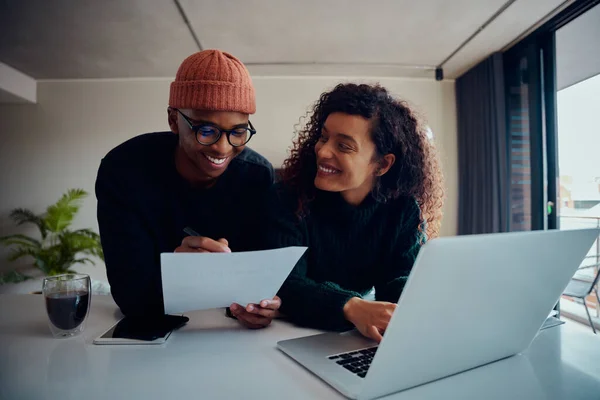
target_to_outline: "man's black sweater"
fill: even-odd
[[[181,177],[175,167],[175,153],[179,137],[169,132],[162,132],[142,135],[125,142],[108,153],[101,163],[96,182],[96,194],[98,201],[97,215],[109,282],[114,300],[126,316],[146,316],[164,313],[160,267],[160,252],[174,252],[186,235],[182,229],[189,225],[201,235],[215,239],[226,238],[232,251],[250,250],[255,247],[256,236],[248,232],[260,200],[273,181],[273,169],[269,162],[251,149],[245,148],[230,164],[214,185],[208,189],[195,187]]]

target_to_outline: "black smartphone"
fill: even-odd
[[[190,318],[179,315],[163,315],[150,318],[139,318],[125,317],[98,338],[94,340],[94,344],[157,344],[164,343],[173,330],[180,328],[188,322]]]

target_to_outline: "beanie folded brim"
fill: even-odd
[[[239,112],[249,114],[254,114],[256,110],[254,87],[250,86],[244,86],[227,82],[203,80],[201,81],[175,81],[171,83],[170,92],[169,105],[174,108],[208,110],[209,111],[228,111]]]

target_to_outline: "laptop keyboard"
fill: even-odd
[[[377,346],[369,348],[329,356],[328,359],[336,362],[337,364],[362,378],[365,377],[377,350]]]

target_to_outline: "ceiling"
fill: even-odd
[[[183,12],[203,48],[221,48],[241,58],[255,75],[332,75],[411,76],[433,78],[433,71],[494,16],[493,20],[443,65],[446,78],[455,78],[492,52],[500,50],[562,4],[565,0],[331,0],[178,0]],[[174,0],[0,0],[0,61],[36,79],[59,79],[173,77],[180,62],[199,48]]]

